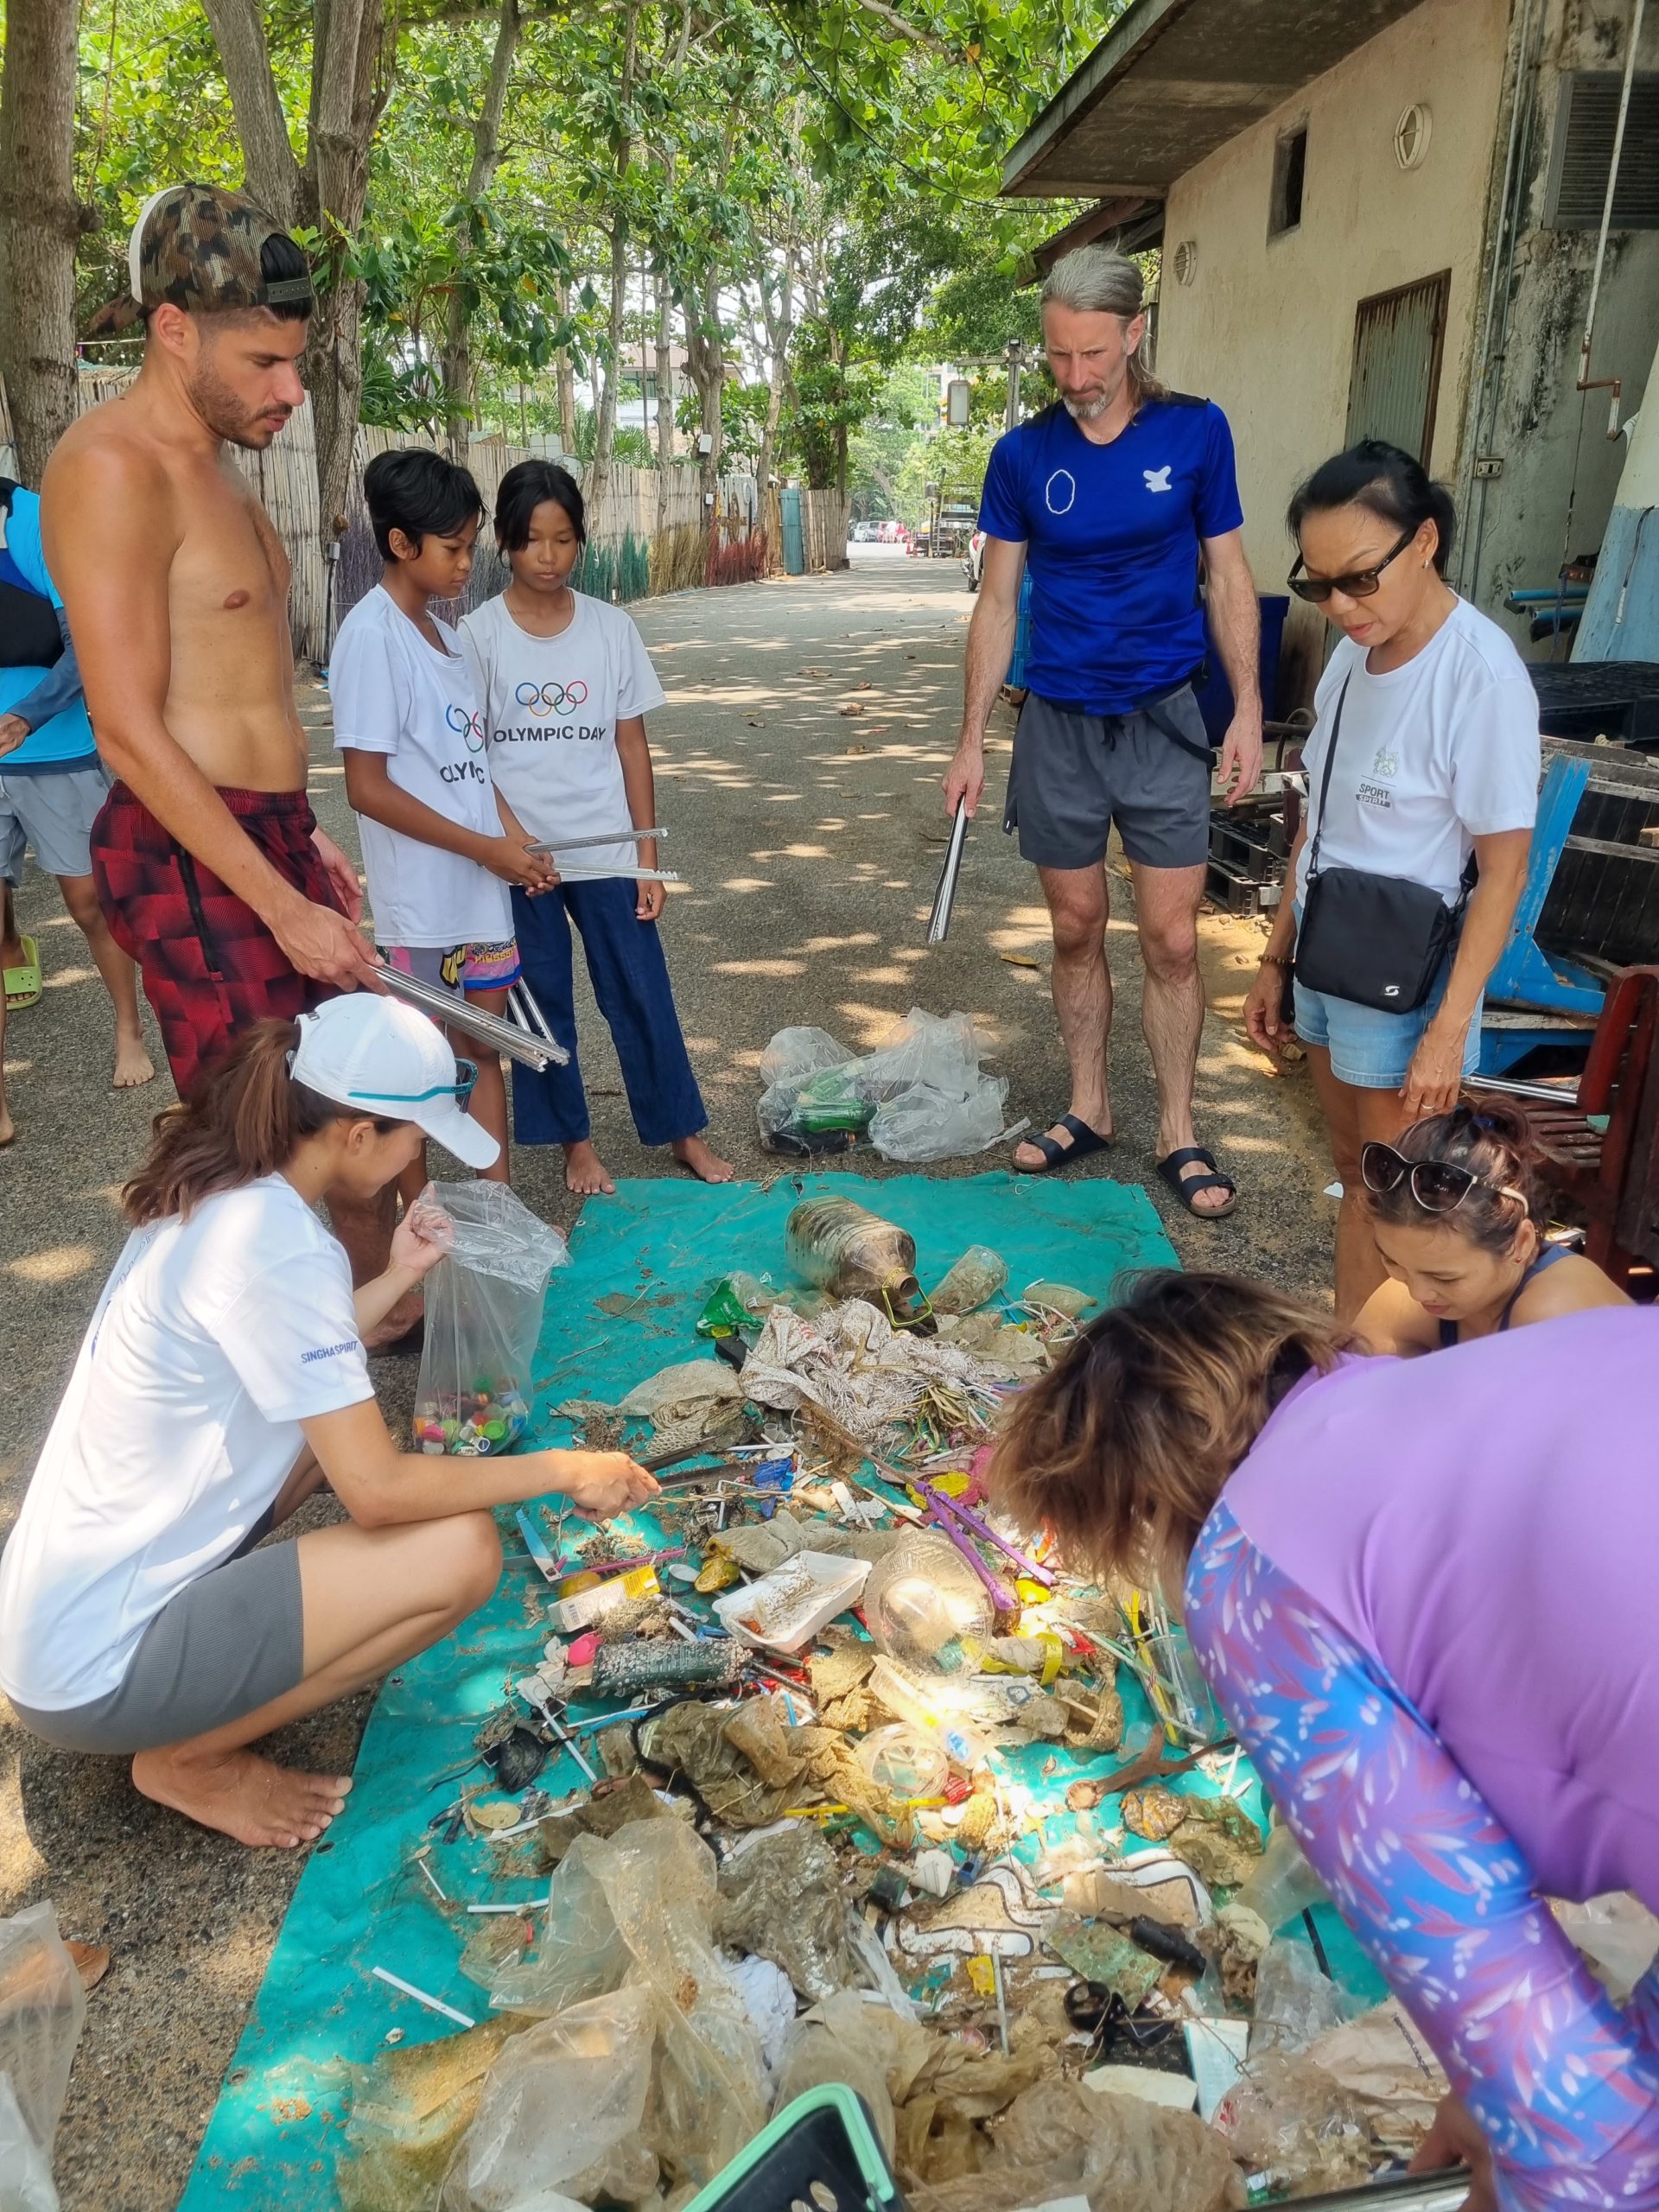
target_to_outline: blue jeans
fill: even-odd
[[[565,884],[531,900],[515,887],[511,896],[523,974],[556,1038],[571,1054],[569,1065],[537,1071],[513,1064],[514,1137],[521,1144],[572,1143],[588,1139],[592,1127],[576,1056],[571,920],[580,932],[596,1001],[610,1030],[640,1142],[657,1147],[698,1133],[707,1126],[707,1114],[687,1055],[656,923],[638,920],[636,883],[630,878]]]

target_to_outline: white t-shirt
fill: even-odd
[[[1475,837],[1533,827],[1541,760],[1536,695],[1520,655],[1497,625],[1461,600],[1427,645],[1403,666],[1378,675],[1367,672],[1365,649],[1345,638],[1338,645],[1316,691],[1316,727],[1305,749],[1309,836],[1302,849],[1295,894],[1305,897],[1313,826],[1319,820],[1319,796],[1338,698],[1347,686],[1319,851],[1320,868],[1339,865],[1412,880],[1437,890],[1452,906]]]
[[[616,739],[616,723],[665,704],[665,696],[632,619],[622,609],[578,593],[571,624],[556,639],[537,639],[518,626],[499,596],[463,617],[460,628],[486,715],[493,775],[519,819],[540,839],[584,836],[631,825]],[[638,863],[635,846],[620,845],[583,849],[571,855],[572,865],[630,869]]]
[[[131,1234],[99,1301],[0,1565],[0,1688],[38,1711],[65,1711],[99,1699],[118,1687],[145,1627],[181,1588],[229,1558],[276,1498],[303,1446],[299,1421],[365,1401],[373,1394],[356,1327],[346,1255],[292,1185],[274,1174]]]
[[[437,652],[380,585],[343,618],[330,660],[329,678],[336,748],[388,755],[391,782],[442,815],[486,836],[502,836],[474,681],[456,632],[433,618],[448,651]],[[513,936],[509,887],[475,861],[414,839],[359,815],[359,831],[377,940],[381,945],[449,948],[468,943],[503,944]]]

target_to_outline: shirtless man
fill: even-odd
[[[270,522],[226,449],[267,448],[304,399],[298,367],[315,301],[304,254],[271,218],[239,194],[187,183],[154,195],[141,213],[129,250],[131,299],[103,312],[100,328],[144,321],[143,365],[130,390],[82,417],[54,450],[42,483],[46,560],[63,596],[100,753],[118,780],[93,828],[91,851],[99,898],[116,941],[137,962],[181,1096],[248,1024],[269,1015],[292,1018],[329,995],[371,980],[375,963],[356,925],[362,899],[352,862],[316,826],[306,795],[308,744],[296,712],[287,605],[290,567]],[[391,1210],[334,1205],[333,1220],[361,1280],[385,1268]],[[387,1317],[379,1340],[407,1329],[418,1307]]]

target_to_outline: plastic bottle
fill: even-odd
[[[785,1225],[785,1248],[790,1266],[806,1281],[839,1297],[863,1299],[886,1311],[895,1323],[906,1325],[926,1316],[929,1309],[915,1273],[915,1241],[901,1229],[843,1197],[830,1194],[805,1200],[791,1212]]]
[[[988,1738],[937,1706],[925,1691],[883,1656],[878,1660],[868,1679],[868,1692],[885,1707],[938,1743],[951,1764],[969,1773],[984,1759],[990,1747]]]
[[[931,1294],[931,1302],[936,1312],[963,1316],[983,1306],[1001,1290],[1009,1279],[1007,1264],[994,1250],[976,1243],[961,1255]]]

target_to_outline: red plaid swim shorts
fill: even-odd
[[[94,823],[90,841],[96,894],[116,942],[138,965],[180,1096],[187,1096],[202,1072],[251,1023],[269,1016],[292,1020],[330,994],[328,987],[296,973],[264,922],[217,877],[189,855],[124,784],[116,783]],[[315,821],[304,791],[274,792],[228,789],[218,792],[241,827],[282,877],[312,902],[338,909],[339,903],[312,839]]]

